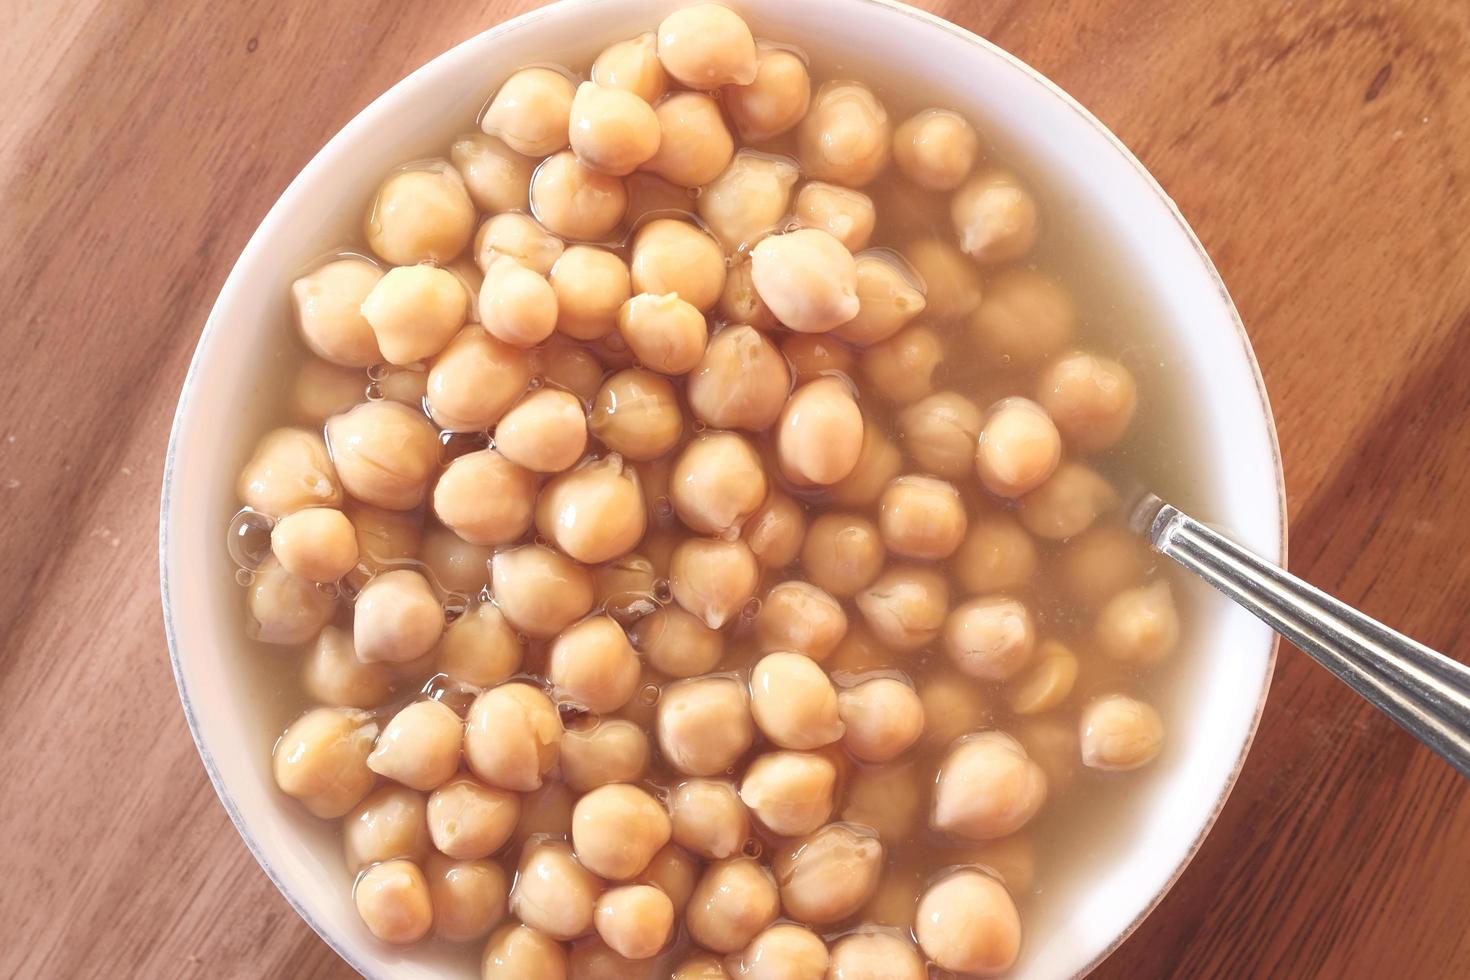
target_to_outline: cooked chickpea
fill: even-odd
[[[850,252],[833,236],[817,228],[801,228],[791,232],[764,237],[751,252],[752,282],[758,294],[780,322],[792,330],[803,333],[827,332],[851,320],[860,312],[860,302],[857,292],[857,265]]]
[[[828,977],[832,980],[926,980],[928,973],[923,961],[908,940],[890,934],[879,932],[858,932],[845,935],[832,946]]]
[[[730,975],[725,970],[720,958],[706,953],[689,958],[678,965],[670,980],[730,980]]]
[[[741,535],[762,566],[769,569],[784,568],[793,562],[800,553],[806,530],[805,515],[799,503],[780,490],[772,489],[761,507],[747,519]]]
[[[537,503],[536,522],[538,530],[572,558],[587,564],[608,562],[631,551],[643,537],[646,526],[646,509],[636,473],[617,455],[613,454],[556,477],[545,486]]]
[[[814,749],[836,741],[843,736],[843,725],[839,717],[836,691],[819,665],[808,657],[795,653],[779,652],[766,655],[754,666],[751,677],[751,710],[758,727],[777,746],[794,749]]]
[[[601,86],[629,91],[651,104],[657,102],[667,90],[668,80],[657,53],[657,35],[653,32],[645,32],[637,37],[612,44],[598,55],[591,67],[591,79]]]
[[[432,362],[427,376],[425,402],[436,425],[453,431],[476,431],[492,427],[527,389],[533,373],[528,353],[498,339],[479,326],[470,326],[461,330]]]
[[[856,257],[856,291],[860,307],[855,316],[835,329],[833,335],[855,345],[866,346],[889,339],[925,310],[924,292],[916,286],[908,272],[898,266],[896,259],[880,254],[866,254]]]
[[[880,427],[865,419],[862,440],[857,463],[850,474],[827,488],[826,499],[833,504],[846,507],[865,507],[876,503],[893,480],[899,476],[903,461],[898,448]]]
[[[362,369],[340,366],[310,355],[302,364],[291,385],[290,404],[292,421],[304,424],[318,430],[328,417],[344,412],[363,399],[368,380]],[[373,362],[381,361],[380,353]]]
[[[944,575],[926,566],[898,564],[891,566],[870,585],[855,596],[855,602],[868,627],[880,642],[898,651],[915,651],[927,645],[940,635],[948,608],[948,588]]]
[[[278,787],[288,795],[296,798],[315,816],[326,819],[342,816],[354,808],[367,794],[373,785],[374,775],[366,764],[378,729],[368,713],[350,708],[316,708],[303,715],[290,726],[276,744],[273,755],[273,774]]]
[[[557,300],[558,317],[556,331],[576,340],[595,340],[610,334],[616,327],[619,308],[632,296],[629,269],[618,255],[604,249],[582,245],[575,245],[566,249],[550,270],[549,279]]]
[[[758,582],[760,571],[752,551],[744,542],[691,538],[678,545],[671,558],[670,581],[673,599],[712,629],[718,629],[735,617],[753,596]]]
[[[711,432],[700,435],[685,448],[675,463],[670,482],[669,495],[676,514],[692,530],[728,538],[738,533],[745,520],[765,501],[767,482],[761,462],[755,451],[744,438],[732,432]]]
[[[730,953],[740,949],[775,920],[780,910],[779,893],[770,873],[753,859],[742,857],[711,863],[696,885],[685,912],[685,924],[692,939],[701,946],[719,953]]]
[[[697,676],[714,669],[724,655],[724,634],[705,625],[700,619],[678,606],[666,606],[639,620],[631,629],[630,636],[646,662],[655,669],[671,677],[681,678]]]
[[[499,608],[491,602],[479,601],[448,626],[439,646],[435,669],[456,682],[478,688],[493,686],[507,679],[519,669],[523,656],[523,645]]]
[[[1061,584],[1073,598],[1088,606],[1097,606],[1124,589],[1141,581],[1148,570],[1150,557],[1142,537],[1126,528],[1115,524],[1100,524],[1069,540],[1060,557]]]
[[[355,872],[383,861],[399,859],[421,862],[432,850],[426,815],[426,801],[423,794],[401,786],[385,785],[370,794],[343,819],[341,833],[345,862],[350,871]]]
[[[1034,663],[1016,678],[1007,693],[1007,699],[1013,712],[1019,715],[1032,715],[1048,711],[1064,702],[1071,692],[1079,672],[1079,664],[1076,656],[1064,644],[1049,640],[1039,645]]]
[[[678,92],[659,101],[653,108],[660,124],[661,137],[657,153],[642,168],[681,187],[699,187],[712,181],[726,168],[734,154],[734,141],[715,100],[705,94],[694,92]]]
[[[799,386],[824,376],[851,375],[856,360],[850,348],[829,334],[808,334],[790,333],[781,340],[781,351],[794,373],[794,381]]]
[[[335,582],[357,565],[357,547],[355,534],[351,523],[341,511],[330,508],[309,508],[291,513],[278,520],[271,532],[271,550],[286,572],[316,582]]]
[[[954,556],[951,567],[962,588],[968,593],[987,593],[1022,585],[1030,581],[1034,575],[1039,561],[1035,544],[1018,522],[1007,514],[996,512],[981,515],[971,521],[967,534]]]
[[[427,359],[443,350],[465,322],[468,306],[468,298],[459,280],[448,270],[426,265],[391,268],[374,286],[362,303],[362,314],[372,329],[384,359],[393,364],[404,365]]]
[[[930,395],[904,408],[899,414],[899,424],[903,448],[923,471],[947,479],[957,479],[968,476],[973,465],[975,449],[983,421],[983,415],[974,402],[954,392],[945,391]]]
[[[982,482],[988,490],[1001,497],[1016,498],[1038,487],[1050,477],[1060,462],[1061,438],[1051,418],[1041,406],[1025,398],[1011,397],[1002,400],[991,408],[981,431],[975,455],[975,466]]]
[[[834,808],[837,771],[832,761],[822,754],[792,751],[777,751],[758,756],[747,768],[739,789],[741,800],[764,826],[774,833],[783,836],[794,836],[813,832],[828,820]]]
[[[536,499],[536,480],[532,473],[508,459],[495,449],[484,449],[457,457],[444,470],[434,488],[432,499],[435,516],[464,540],[478,545],[496,545],[508,543],[522,537],[530,526]]]
[[[822,980],[827,976],[829,957],[826,945],[818,935],[799,925],[784,923],[771,926],[756,936],[741,955],[741,976],[756,980]]]
[[[776,432],[776,451],[783,474],[797,485],[831,485],[853,473],[862,450],[864,423],[862,415],[848,385],[837,378],[819,378],[798,388],[787,402],[778,421]]]
[[[530,201],[533,213],[548,230],[566,239],[582,241],[605,241],[621,221],[627,205],[627,191],[621,179],[593,168],[582,161],[568,149],[547,158],[537,168],[530,187]],[[652,115],[652,111],[645,103],[627,93],[615,92]]]
[[[686,379],[686,392],[690,407],[697,418],[716,428],[762,431],[773,425],[781,413],[791,388],[791,375],[785,359],[770,340],[750,326],[734,325],[721,330],[709,343],[702,358]]]
[[[463,942],[483,937],[506,916],[509,884],[504,870],[495,862],[476,860],[455,860],[436,854],[429,857],[424,867],[433,908],[435,933],[449,942]]]
[[[589,81],[579,84],[571,106],[570,133],[571,150],[582,166],[603,174],[620,177],[631,173],[654,156],[658,148],[661,136],[658,118],[648,102],[634,92]]]
[[[567,147],[575,84],[567,77],[549,68],[531,67],[519,70],[510,76],[496,93],[482,117],[481,128],[488,135],[498,137],[515,152],[531,157],[543,157]]]
[[[988,282],[983,299],[970,322],[970,332],[980,354],[992,366],[1024,370],[1034,369],[1064,349],[1071,340],[1075,329],[1076,315],[1072,300],[1061,284],[1046,275],[1023,266],[1000,271]]]
[[[782,906],[787,915],[798,921],[814,925],[822,925],[841,921],[858,912],[873,895],[877,888],[884,860],[884,847],[876,836],[834,823],[778,852],[771,865],[779,887]]]
[[[1038,210],[1034,198],[1013,174],[998,170],[988,170],[977,174],[956,191],[951,201],[951,216],[962,250],[983,265],[1013,261],[1027,255],[1037,238]]]
[[[893,480],[884,491],[879,502],[879,530],[886,548],[895,555],[920,559],[942,559],[952,554],[963,540],[967,527],[967,516],[958,491],[953,484],[930,477],[907,475]]]
[[[646,367],[664,374],[677,375],[688,372],[698,364],[706,349],[708,330],[704,316],[697,308],[674,293],[659,295],[644,292],[624,303],[619,312],[618,327],[621,336],[638,360]]]
[[[890,152],[890,123],[886,109],[870,89],[859,82],[834,80],[823,84],[812,98],[810,107],[797,128],[797,145],[804,172],[813,178],[855,188],[868,184],[887,166]]]
[[[988,840],[1006,836],[1019,830],[1035,816],[1047,798],[1047,778],[1042,768],[1029,758],[1021,744],[1007,734],[992,730],[964,739],[951,750],[941,765],[934,795],[932,822],[934,827],[952,835],[974,840]]]
[[[720,297],[715,310],[728,324],[743,324],[761,331],[775,331],[781,326],[757,292],[752,281],[752,264],[748,254],[738,255],[732,256]]]
[[[1117,594],[1102,607],[1094,625],[1093,635],[1101,652],[1117,662],[1134,666],[1150,666],[1161,661],[1173,652],[1179,641],[1181,627],[1170,587],[1167,581],[1160,579],[1128,589]]]
[[[496,553],[491,563],[492,592],[499,607],[512,626],[533,638],[544,639],[551,637],[587,613],[594,602],[594,584],[588,570],[551,549],[535,545],[526,546]]]
[[[751,82],[727,86],[723,92],[724,103],[743,141],[747,143],[761,143],[779,136],[793,129],[807,112],[811,99],[811,84],[807,65],[801,57],[792,51],[757,42],[755,75]]]
[[[349,583],[359,588],[373,575],[402,565],[418,557],[422,542],[422,518],[418,513],[383,509],[347,500],[342,507],[355,529],[359,554],[359,565],[348,576]]]
[[[1021,942],[1021,923],[1014,903],[1003,885],[978,870],[960,870],[932,885],[920,900],[914,926],[914,933],[926,955],[941,968],[967,974],[994,976],[1008,971],[1016,962]]]
[[[335,507],[342,503],[342,490],[332,458],[322,437],[314,432],[298,428],[280,428],[269,431],[257,442],[253,454],[242,469],[236,483],[236,494],[244,505],[269,516],[279,518],[303,508],[316,506]]]
[[[803,185],[797,195],[793,211],[796,218],[803,226],[822,230],[833,236],[850,252],[855,254],[868,246],[876,223],[876,212],[871,197],[857,190],[819,181],[809,181]]]
[[[766,652],[785,651],[804,655],[814,661],[822,661],[835,649],[847,632],[848,622],[841,605],[833,596],[808,582],[788,581],[772,587],[765,596],[755,622],[757,640],[761,650]]]
[[[495,448],[508,460],[536,473],[554,473],[568,469],[582,457],[587,443],[587,421],[583,405],[575,395],[558,389],[544,388],[533,392],[506,413],[494,429]]]
[[[578,860],[589,870],[605,878],[624,881],[634,878],[646,869],[656,852],[669,842],[672,832],[670,819],[662,805],[645,791],[631,784],[609,784],[593,790],[579,800],[573,812],[572,838]]]
[[[556,763],[563,728],[556,708],[543,692],[527,683],[506,683],[482,692],[474,701],[467,716],[463,747],[466,764],[473,774],[491,786],[522,792],[534,790],[541,786],[543,777]]]
[[[1026,606],[1018,600],[1001,595],[973,599],[958,607],[950,614],[945,625],[945,649],[956,666],[967,675],[986,681],[1005,681],[1014,676],[1030,662],[1036,643],[1034,622]]]
[[[958,187],[971,172],[979,152],[979,138],[973,126],[956,112],[944,109],[926,109],[907,119],[894,132],[893,160],[905,176],[922,188],[935,191],[950,191]]]
[[[986,721],[988,713],[983,694],[974,681],[964,675],[947,672],[928,677],[919,684],[918,693],[925,712],[925,730],[922,743],[934,747],[947,745],[964,734],[980,728]]]
[[[1136,384],[1130,371],[1119,362],[1108,358],[1078,352],[1066,355],[1056,360],[1043,371],[1038,382],[1038,400],[1055,421],[1058,428],[1069,444],[1082,452],[1096,452],[1116,444],[1123,436],[1131,423],[1137,404]]]
[[[755,242],[762,234],[775,228],[789,212],[790,195],[800,173],[790,160],[741,149],[722,173],[703,188],[697,202],[697,212],[728,252],[733,253]]]
[[[487,267],[479,298],[479,311],[484,328],[494,337],[510,345],[525,348],[538,344],[551,335],[557,323],[558,311],[556,293],[543,275],[523,265],[512,257],[501,255]]]
[[[925,324],[912,324],[885,340],[868,347],[861,355],[859,367],[864,378],[879,396],[900,405],[916,401],[932,392],[934,373],[944,359],[944,343],[936,332]]]
[[[1111,484],[1096,471],[1079,463],[1063,462],[1044,483],[1024,495],[1018,500],[1017,515],[1021,523],[1030,531],[1040,537],[1052,540],[1066,540],[1088,529],[1098,517],[1117,506],[1118,494]]]
[[[754,741],[754,725],[743,684],[731,677],[711,676],[681,682],[665,688],[657,707],[657,732],[660,749],[668,763],[679,772],[695,776],[712,776],[724,772],[740,758]]]
[[[383,271],[367,259],[351,256],[329,262],[294,281],[291,290],[297,325],[301,337],[313,352],[332,363],[349,367],[368,367],[382,359],[377,339],[361,311],[362,304],[383,276]]]
[[[1163,742],[1163,724],[1158,712],[1148,704],[1125,695],[1113,694],[1096,699],[1083,710],[1079,726],[1082,762],[1089,768],[1110,771],[1132,770],[1146,765],[1158,755]]]
[[[621,956],[634,960],[644,960],[654,956],[666,945],[673,931],[674,911],[671,900],[659,889],[651,885],[635,884],[612,889],[601,895],[594,912],[594,921],[598,934],[609,947]]]
[[[555,639],[550,648],[547,675],[562,698],[598,714],[614,712],[629,701],[637,689],[640,676],[639,659],[621,626],[608,616],[596,616],[570,626]]]
[[[695,886],[699,873],[699,862],[676,844],[670,843],[661,848],[638,878],[636,883],[654,885],[670,898],[676,915],[682,916]]]
[[[703,3],[675,10],[660,23],[657,34],[657,53],[665,71],[679,83],[696,90],[712,90],[725,85],[748,85],[755,80],[757,73],[756,44],[749,28],[737,13],[719,4]]]
[[[922,703],[913,688],[894,678],[881,677],[865,681],[838,694],[839,714],[846,730],[841,744],[855,757],[866,762],[886,762],[900,755],[918,740],[923,731],[925,719]]]
[[[851,676],[881,669],[895,668],[904,664],[904,660],[876,639],[862,622],[858,621],[851,624],[846,634],[824,665],[834,678],[840,674]]]
[[[547,342],[530,352],[533,366],[547,385],[569,392],[585,403],[592,403],[605,374],[605,369],[594,353],[586,347],[555,333]]]
[[[421,411],[427,392],[427,372],[422,364],[415,363],[410,365],[389,367],[381,380],[375,383],[383,399],[400,404],[417,412]]]
[[[562,945],[546,935],[524,924],[512,923],[502,926],[493,933],[488,941],[481,960],[481,980],[522,980],[527,977],[534,977],[538,980],[567,980],[567,955]]]
[[[487,272],[499,258],[510,257],[525,267],[543,276],[549,275],[555,264],[564,253],[565,245],[562,240],[549,232],[531,216],[516,211],[494,215],[486,220],[477,231],[474,247],[476,262],[481,270]]]
[[[466,324],[479,324],[478,295],[483,282],[483,274],[470,255],[462,255],[444,267],[455,277],[464,292],[466,301]]]
[[[350,632],[333,626],[326,626],[321,631],[304,659],[301,677],[302,687],[313,700],[326,705],[367,708],[381,704],[391,696],[393,678],[386,666],[378,664],[364,664],[357,660]]]
[[[574,857],[571,848],[562,841],[538,840],[528,843],[523,850],[518,872],[509,897],[509,911],[524,923],[554,939],[571,940],[592,931],[595,905],[603,889],[597,877]]]
[[[475,206],[480,212],[497,213],[513,210],[525,210],[529,207],[528,186],[537,161],[513,150],[498,138],[480,133],[462,135],[451,145],[450,160],[458,171]]]
[[[396,402],[381,401],[361,403],[345,414],[333,417],[326,422],[326,437],[341,485],[351,495],[364,503],[391,510],[412,510],[423,502],[438,464],[438,434],[421,413]]]
[[[747,811],[732,785],[722,781],[706,779],[691,779],[679,784],[669,801],[673,841],[706,859],[719,860],[735,856],[743,847],[749,832]]]
[[[633,240],[630,265],[632,287],[635,292],[656,295],[676,294],[679,299],[700,311],[709,310],[719,299],[726,275],[723,251],[715,239],[690,222],[673,218],[658,218],[640,228]]]
[[[563,737],[560,749],[561,778],[574,790],[585,792],[610,783],[636,781],[642,777],[647,766],[650,752],[647,736],[638,724],[624,719],[602,719],[590,728],[568,730]]]
[[[893,841],[912,839],[919,825],[925,787],[921,787],[919,774],[914,763],[859,767],[852,772],[845,789],[840,819],[845,822],[870,827],[883,839]]]
[[[380,187],[366,218],[364,228],[367,242],[376,255],[395,266],[410,266],[427,261],[447,263],[461,253],[470,242],[474,229],[475,207],[458,172],[447,162],[440,159],[420,169],[400,171],[387,178]]]
[[[925,284],[926,309],[931,316],[939,319],[967,316],[973,313],[983,300],[979,272],[974,262],[948,241],[936,238],[914,240],[901,251]]]
[[[661,457],[675,446],[683,433],[683,420],[676,392],[671,383],[656,373],[638,368],[631,368],[616,373],[603,382],[597,394],[588,424],[593,435],[612,450],[634,460],[647,461]]]
[[[427,882],[417,865],[408,860],[393,860],[375,866],[365,872],[357,881],[354,888],[354,903],[364,923],[377,939],[395,945],[407,945],[415,943],[427,935],[433,923],[433,908]]]
[[[801,552],[801,563],[811,583],[839,598],[852,597],[876,580],[884,565],[886,556],[877,528],[868,520],[855,514],[824,513],[812,522],[805,536]]]
[[[445,625],[443,608],[433,589],[421,573],[410,569],[397,569],[376,575],[361,590],[354,604],[353,635],[357,656],[363,663],[386,662],[399,664],[414,660],[431,651],[442,635]]]
[[[468,776],[461,776],[441,785],[429,796],[426,814],[429,835],[436,849],[451,858],[459,860],[476,860],[489,857],[501,848],[510,838],[522,811],[518,794],[483,784]]]
[[[396,713],[379,735],[373,752],[368,758],[368,766],[377,773],[413,789],[429,791],[448,781],[458,769],[464,724],[451,708],[438,701],[426,700],[413,703]]]
[[[564,840],[570,838],[572,810],[577,796],[564,782],[547,779],[538,789],[529,792],[522,796],[521,814],[512,837],[512,849],[523,848],[534,838],[555,838]]]

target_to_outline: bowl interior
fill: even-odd
[[[440,153],[448,137],[467,126],[499,81],[524,63],[584,60],[607,42],[653,26],[678,0],[567,0],[491,29],[435,59],[374,102],[327,144],[285,192],[247,245],[209,318],[181,397],[165,473],[161,549],[165,622],[184,707],[211,778],[237,826],[268,874],[309,923],[366,976],[437,977],[457,956],[443,950],[396,951],[371,939],[344,897],[345,880],[334,829],[309,817],[274,789],[269,769],[270,737],[243,691],[255,689],[250,664],[239,654],[240,595],[224,552],[224,520],[233,508],[233,477],[247,451],[239,407],[276,385],[273,367],[284,355],[278,326],[289,321],[286,286],[299,270],[348,230],[384,173],[406,159]],[[1280,469],[1269,409],[1251,351],[1227,294],[1200,246],[1166,196],[1117,140],[1059,89],[1005,53],[936,18],[881,0],[732,0],[761,35],[796,41],[821,61],[867,77],[904,78],[980,122],[1002,152],[1057,189],[1069,212],[1126,270],[1163,331],[1172,371],[1187,381],[1192,403],[1190,432],[1198,444],[1195,503],[1204,518],[1269,558],[1280,560],[1283,543]],[[1087,870],[1026,921],[1029,940],[1017,976],[1052,977],[1082,973],[1122,939],[1181,871],[1224,799],[1249,743],[1270,676],[1275,642],[1265,626],[1223,602],[1203,595],[1195,605],[1193,640],[1167,712],[1170,746],[1130,801],[1134,812],[1087,856]]]

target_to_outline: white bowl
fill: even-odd
[[[281,352],[280,325],[288,320],[287,286],[298,270],[351,224],[383,174],[404,159],[440,153],[448,135],[467,126],[499,80],[522,63],[585,59],[603,43],[648,29],[685,0],[567,0],[497,26],[434,59],[371,104],[328,143],[290,185],[249,241],[208,319],[181,395],[166,465],[161,512],[161,579],[166,631],[183,706],[207,770],[234,823],[267,874],[307,922],[356,970],[371,977],[431,978],[450,965],[440,950],[396,951],[372,940],[354,913],[332,830],[283,797],[273,786],[260,710],[239,693],[254,689],[247,657],[238,655],[241,598],[224,551],[224,522],[233,508],[233,478],[244,455],[241,408],[254,393],[273,387],[271,365]],[[1272,560],[1284,557],[1283,490],[1269,406],[1248,340],[1221,280],[1187,224],[1147,171],[1096,119],[1038,73],[982,39],[937,18],[885,0],[731,0],[761,35],[798,42],[847,66],[883,65],[984,121],[989,132],[1088,207],[1099,234],[1158,314],[1196,405],[1204,480],[1213,487],[1209,519]],[[1160,900],[1198,847],[1234,782],[1257,723],[1274,662],[1274,635],[1251,617],[1218,601],[1199,604],[1202,617],[1170,726],[1170,746],[1141,788],[1131,824],[1101,860],[1027,924],[1028,941],[1017,976],[1060,977],[1084,973],[1109,953]]]

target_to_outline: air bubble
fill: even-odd
[[[270,537],[274,522],[271,518],[260,512],[245,507],[232,518],[228,527],[227,550],[235,564],[243,569],[250,570],[258,568],[270,554]]]
[[[446,624],[451,624],[463,615],[467,610],[469,602],[468,597],[459,593],[449,593],[446,597],[443,606]]]
[[[375,382],[368,385],[365,390],[365,398],[370,401],[375,401],[382,400],[384,396],[383,389],[379,383]]]
[[[763,853],[763,844],[757,838],[751,837],[744,844],[742,848],[742,853],[751,858],[759,858]]]
[[[527,385],[527,391],[533,391],[538,390],[546,385],[546,379],[540,375],[535,375],[530,378]]]
[[[235,574],[235,579],[238,585],[244,587],[248,587],[253,584],[255,577],[255,573],[249,569],[239,568]]]
[[[693,432],[697,434],[704,432],[707,428],[706,423],[702,420],[695,420],[691,426]]]
[[[670,499],[665,495],[659,495],[654,502],[654,512],[657,517],[665,519],[673,516],[673,507]]]
[[[647,684],[640,691],[638,697],[640,704],[647,707],[655,705],[660,698],[661,690],[659,686],[654,684]]]
[[[386,363],[380,362],[367,368],[367,376],[371,382],[380,382],[386,379],[391,372],[391,366]]]
[[[745,623],[753,622],[759,614],[762,607],[762,600],[758,597],[752,597],[742,608],[740,612],[740,617]]]
[[[339,596],[349,601],[355,600],[360,591],[359,587],[350,581],[345,579],[339,582]],[[359,570],[363,567],[359,565]]]
[[[668,603],[672,598],[670,582],[666,579],[658,579],[654,585],[654,597],[661,603]]]
[[[323,582],[316,585],[318,591],[329,598],[336,598],[339,593],[338,583],[334,582]]]

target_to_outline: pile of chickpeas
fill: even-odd
[[[1161,751],[1162,719],[1137,693],[1136,679],[1177,647],[1181,627],[1169,585],[1122,523],[1107,451],[1127,438],[1138,399],[1133,375],[1119,360],[1081,348],[1073,295],[1031,259],[1041,215],[1024,181],[985,156],[981,134],[956,111],[932,107],[897,120],[860,80],[814,81],[799,51],[756,39],[735,11],[702,3],[600,53],[584,81],[556,67],[525,67],[502,82],[473,134],[386,177],[369,209],[362,242],[308,270],[290,286],[305,356],[285,407],[291,423],[263,434],[238,479],[237,536],[269,535],[241,559],[251,637],[300,650],[300,690],[311,704],[274,746],[275,782],[312,815],[339,822],[357,912],[382,943],[481,943],[483,978],[637,977],[919,980],[933,968],[982,977],[1007,972],[1023,944],[1018,901],[1034,888],[1037,816],[1064,806],[1072,783],[1145,766]]]

